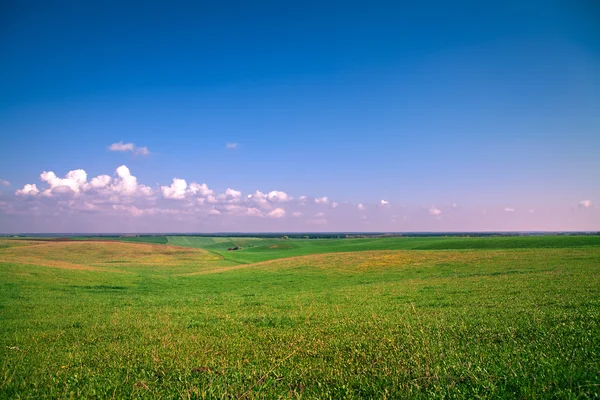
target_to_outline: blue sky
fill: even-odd
[[[0,232],[131,231],[389,230],[600,230],[600,7],[590,0],[485,4],[481,2],[436,2],[410,6],[397,2],[152,2],[3,2],[0,23],[0,83],[0,180]],[[111,182],[102,187],[39,179],[45,170],[61,178],[78,169],[85,170],[87,184],[98,175],[110,175]],[[120,186],[117,168],[124,165],[150,193]],[[115,142],[148,148],[149,154],[108,150]],[[191,182],[206,183],[213,199],[189,191]],[[175,178],[187,180],[184,194],[167,190]],[[259,190],[268,197],[256,205],[247,196]],[[285,192],[285,201],[268,199],[271,191]],[[228,188],[241,192],[237,200],[223,195]],[[22,192],[25,184],[36,184],[37,192]],[[327,203],[314,201],[326,195]]]

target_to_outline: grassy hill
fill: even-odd
[[[600,246],[595,238],[413,238],[326,240],[166,237],[173,245],[123,242],[52,242],[0,240],[0,398],[519,398],[593,398],[598,395],[600,362]],[[227,252],[231,245],[243,245],[242,251]]]
[[[206,249],[211,251],[226,252],[230,248],[238,246],[248,249],[257,246],[265,246],[281,242],[280,239],[272,239],[245,237],[211,237],[189,236],[167,236],[167,242],[171,245]]]
[[[206,249],[221,254],[224,258],[243,263],[264,261],[273,259],[313,254],[378,250],[445,250],[490,249],[563,248],[584,247],[591,246],[600,247],[600,236],[559,236],[489,237],[485,238],[477,237],[468,238],[458,237],[400,237],[378,238],[340,239],[277,239],[222,237],[167,236],[168,243],[174,245]],[[228,252],[227,248],[237,246],[243,246],[241,251]]]

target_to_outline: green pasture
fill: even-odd
[[[349,252],[373,250],[454,250],[519,249],[532,248],[536,249],[553,248],[565,248],[595,246],[600,247],[600,236],[520,236],[498,237],[399,237],[377,238],[337,239],[288,239],[221,237],[167,236],[168,244],[172,245],[206,249],[222,255],[228,259],[240,262],[256,262],[279,258],[338,252]],[[230,252],[227,248],[241,246],[243,250]]]
[[[304,398],[308,399],[409,398],[598,398],[600,393],[600,237],[309,239],[281,239],[166,237],[168,244],[103,242],[52,243],[0,240],[0,398],[236,398]],[[228,252],[229,247],[242,245],[242,250]]]

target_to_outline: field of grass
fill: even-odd
[[[167,236],[168,243],[172,245],[206,249],[222,255],[231,260],[246,263],[257,262],[280,258],[336,252],[348,252],[378,250],[431,250],[520,249],[533,248],[537,249],[582,247],[593,246],[600,247],[600,236],[580,236],[566,237],[562,236],[500,237],[466,237],[402,237],[354,239],[277,239],[222,237],[215,238],[186,236]],[[227,248],[237,246],[243,246],[243,251],[228,252]]]
[[[600,237],[309,239],[167,237],[167,244],[131,242],[48,242],[0,240],[0,398],[408,398],[598,398],[600,394]],[[228,252],[227,247],[242,246],[243,250]]]
[[[166,236],[167,243],[171,245],[197,248],[201,248],[212,251],[219,252],[226,252],[230,248],[238,246],[247,249],[257,246],[266,246],[278,243],[282,240],[280,239],[242,237],[209,237],[187,236]]]
[[[165,244],[167,244],[168,240],[167,237],[163,236],[148,236],[130,237],[124,236],[119,238],[120,241],[128,242],[141,243]]]

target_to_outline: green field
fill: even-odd
[[[460,237],[397,237],[365,239],[276,239],[221,237],[167,236],[168,245],[202,248],[222,255],[229,259],[241,262],[259,262],[278,258],[337,252],[347,252],[381,250],[432,250],[519,249],[532,248],[536,249],[551,248],[568,248],[575,247],[600,246],[600,236],[577,236],[573,237],[555,236],[509,237],[472,237],[468,238]],[[242,246],[244,251],[228,252],[228,247]]]
[[[600,237],[381,238],[371,239],[296,239],[159,236],[104,241],[50,242],[0,239],[0,398],[458,398],[598,398],[600,394]],[[227,251],[238,245],[243,250]]]

